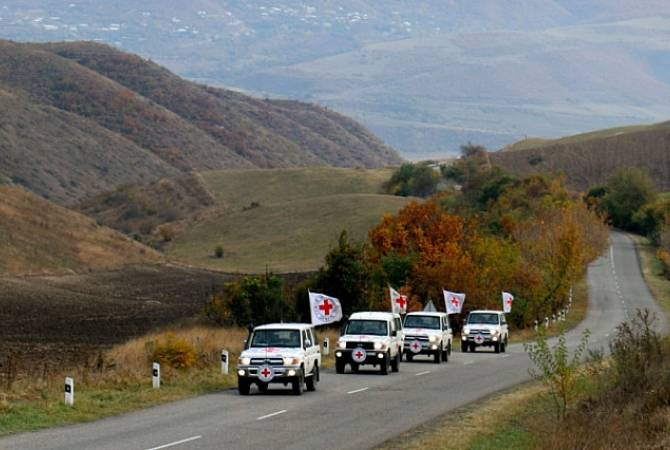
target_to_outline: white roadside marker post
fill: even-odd
[[[74,380],[70,377],[65,377],[64,397],[64,401],[65,405],[70,406],[74,406]]]
[[[221,353],[221,374],[226,375],[229,373],[229,352],[226,350],[222,350]]]
[[[549,317],[545,317],[545,328],[548,329],[549,327]]]
[[[539,322],[536,318],[536,320],[534,320],[534,331],[537,332],[539,327]]]
[[[330,338],[326,337],[323,342],[323,355],[325,356],[329,355],[329,339]]]
[[[552,314],[552,324],[556,324],[557,318],[556,319],[556,314]]]
[[[156,389],[160,388],[160,364],[155,362],[153,363],[152,376],[152,380],[153,388]]]

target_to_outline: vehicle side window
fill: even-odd
[[[308,339],[309,339],[306,331],[303,331],[303,348],[307,348],[307,346],[306,344]]]
[[[396,330],[400,331],[401,329],[402,331],[402,324],[400,318],[396,318],[394,319]]]
[[[391,336],[393,333],[393,331],[397,331],[397,326],[394,319],[389,324],[389,331]]]
[[[311,341],[312,345],[313,346],[317,345],[317,342],[315,334],[313,329],[309,329],[308,332],[308,336]]]
[[[502,325],[506,324],[506,317],[503,315],[501,315],[501,324],[504,324]]]

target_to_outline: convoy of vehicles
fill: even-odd
[[[405,335],[404,348],[403,352],[407,361],[411,361],[415,356],[422,355],[433,356],[434,362],[439,364],[442,361],[447,362],[451,353],[453,336],[452,330],[449,323],[448,314],[439,312],[413,312],[406,315],[404,321],[404,331]]]
[[[353,314],[346,321],[335,350],[335,369],[338,374],[344,374],[347,364],[355,374],[365,365],[377,368],[381,374],[386,375],[391,371],[398,373],[403,354],[408,362],[421,355],[432,357],[435,363],[447,362],[452,351],[453,333],[446,312],[409,312],[404,318],[404,322],[398,314],[387,312],[358,312]],[[253,384],[261,392],[266,392],[270,384],[282,384],[290,388],[295,395],[301,395],[305,390],[314,391],[319,380],[322,361],[321,349],[312,324],[277,323],[263,325],[252,328],[237,364],[238,387],[240,395],[248,395]],[[505,352],[509,337],[505,315],[502,311],[483,310],[470,312],[464,324],[461,339],[461,352],[475,351],[476,347],[492,347],[496,353]]]
[[[493,347],[495,353],[505,352],[507,346],[509,335],[505,315],[502,311],[484,310],[470,312],[464,324],[461,340],[461,351],[464,352],[470,351],[474,352],[477,347]]]

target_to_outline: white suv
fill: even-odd
[[[238,360],[237,370],[238,380],[238,387],[240,395],[249,395],[251,383],[255,383],[261,392],[266,392],[270,383],[280,383],[287,387],[290,382],[294,394],[301,395],[306,387],[308,391],[314,391],[319,380],[319,369],[321,365],[321,350],[316,340],[312,324],[268,324],[254,328],[250,335],[245,347]]]
[[[433,355],[435,363],[446,362],[451,353],[453,336],[452,330],[449,324],[448,314],[439,312],[413,312],[406,315],[404,321],[404,330],[405,334],[404,349],[404,354],[407,360],[411,361],[415,355]]]
[[[462,330],[461,352],[466,352],[469,350],[474,352],[476,348],[482,346],[493,347],[496,353],[505,352],[509,338],[507,325],[505,315],[502,311],[481,310],[470,312]]]
[[[358,372],[360,365],[379,365],[381,374],[387,375],[390,367],[392,371],[398,372],[402,353],[402,329],[396,314],[384,312],[359,312],[351,315],[339,340],[335,354],[336,358],[336,373],[344,373],[346,364],[349,364],[353,372]]]

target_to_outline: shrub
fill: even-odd
[[[216,257],[220,259],[223,258],[224,254],[224,250],[222,245],[217,245],[214,252]]]
[[[545,333],[541,330],[535,343],[523,345],[535,367],[530,369],[530,375],[543,382],[549,387],[556,411],[557,417],[561,420],[565,418],[568,407],[574,397],[582,356],[586,350],[590,331],[585,329],[580,343],[574,352],[571,359],[568,350],[564,330],[559,334],[557,344],[551,349]]]
[[[197,354],[196,350],[192,344],[185,340],[177,338],[173,333],[168,333],[163,341],[160,341],[155,344],[152,354],[152,360],[169,367],[180,369],[184,369],[192,367],[197,362]]]
[[[167,225],[163,225],[159,227],[159,233],[161,237],[161,239],[165,242],[169,242],[173,239],[174,235],[174,231],[173,231],[172,227],[171,227]]]
[[[670,254],[667,250],[663,249],[659,249],[657,253],[657,256],[660,261],[662,265],[664,274],[666,278],[670,279]]]

